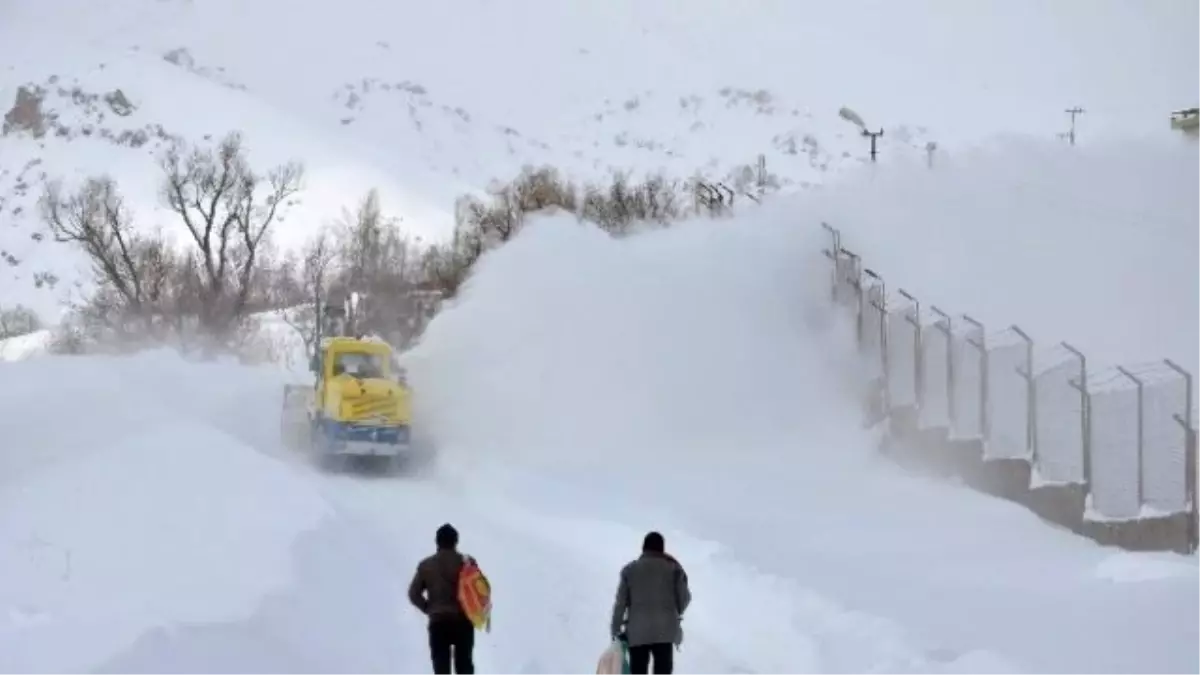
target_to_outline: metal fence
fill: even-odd
[[[1122,522],[1189,514],[1188,550],[1196,550],[1196,458],[1192,375],[1172,361],[1094,369],[1081,351],[1064,342],[1048,347],[1039,345],[1016,324],[995,331],[966,314],[953,315],[935,306],[926,305],[903,288],[890,289],[883,278],[843,245],[840,231],[824,223],[832,244],[824,252],[832,262],[831,297],[855,322],[858,346],[877,387],[876,422],[904,413],[922,430],[942,430],[951,441],[977,441],[982,447],[982,461],[1023,460],[1029,464],[1030,490],[1050,486],[1075,486],[1085,493],[1083,520],[1095,522]]]

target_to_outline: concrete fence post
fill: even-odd
[[[913,326],[914,332],[914,389],[916,408],[918,412],[924,407],[925,400],[924,381],[925,377],[922,348],[922,330],[920,320],[920,301],[901,287],[896,292],[914,304],[914,312],[912,316],[905,316],[906,320]]]
[[[1036,468],[1038,464],[1037,403],[1036,381],[1034,371],[1034,342],[1031,337],[1014,323],[1010,329],[1026,342],[1026,363],[1024,368],[1018,367],[1016,372],[1025,379],[1027,385],[1026,392],[1026,440],[1027,448],[1030,454],[1030,465]]]
[[[888,354],[887,326],[888,322],[887,313],[887,304],[886,285],[882,277],[868,267],[861,271],[867,276],[873,279],[876,285],[880,287],[879,301],[871,300],[870,304],[879,312],[879,345],[882,371],[881,380],[883,391],[883,413],[886,418],[891,415],[890,379],[889,372],[890,366]]]
[[[840,278],[839,280],[838,252],[841,248],[840,243],[840,232],[825,222],[821,222],[821,227],[831,235],[831,244],[829,248],[823,249],[823,253],[831,262],[832,267],[831,274],[831,301],[836,305],[840,299],[839,294]]]
[[[989,438],[990,425],[989,420],[989,371],[986,330],[983,324],[968,315],[962,314],[963,320],[979,329],[980,337],[978,341],[969,338],[965,341],[979,350],[981,356],[980,361],[980,396],[979,400],[980,428],[981,438],[985,440]]]
[[[1069,381],[1069,385],[1080,392],[1080,413],[1081,435],[1083,450],[1083,470],[1086,493],[1090,495],[1092,487],[1092,440],[1090,412],[1090,397],[1088,383],[1087,358],[1082,352],[1066,342],[1061,342],[1061,346],[1077,357],[1079,361],[1079,377]]]
[[[1197,435],[1193,419],[1194,396],[1193,391],[1193,375],[1170,359],[1164,359],[1165,364],[1184,378],[1185,384],[1185,392],[1184,409],[1182,413],[1173,415],[1173,419],[1184,428],[1185,456],[1185,490],[1189,515],[1188,550],[1195,553],[1200,546],[1200,513],[1197,501]]]
[[[936,328],[946,335],[946,369],[947,415],[950,430],[955,427],[956,411],[954,378],[955,374],[952,343],[953,339],[952,320],[950,316],[934,305],[930,309],[935,315],[939,316],[941,320],[935,324]]]

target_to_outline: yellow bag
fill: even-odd
[[[464,555],[464,561],[459,575],[457,592],[459,602],[464,612],[476,629],[490,632],[491,596],[491,588],[490,583],[479,567],[475,560],[469,556]]]

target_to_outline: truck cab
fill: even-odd
[[[404,455],[410,448],[411,394],[402,371],[398,368],[391,346],[385,342],[368,338],[331,337],[322,340],[310,362],[310,368],[314,374],[314,384],[308,392],[305,419],[308,444],[324,464],[340,463],[350,458],[375,458],[388,463]],[[291,386],[285,393],[285,410],[290,405],[298,407],[297,387]]]

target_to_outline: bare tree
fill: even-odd
[[[402,231],[400,219],[385,214],[377,191],[372,189],[363,198],[355,211],[345,210],[336,225],[339,266],[331,281],[330,294],[336,303],[353,291],[362,298],[356,321],[356,328],[378,335],[397,345],[403,345],[411,340],[414,325],[413,316],[421,310],[412,292],[420,280],[417,252],[420,240],[411,238]]]
[[[306,352],[310,355],[315,352],[316,342],[319,336],[319,311],[326,298],[331,268],[335,259],[334,247],[329,233],[323,230],[313,237],[304,247],[302,266],[299,273],[299,285],[305,297],[303,304],[286,308],[281,311],[283,320],[299,334],[304,342]]]
[[[48,184],[39,204],[43,218],[57,241],[74,243],[80,246],[90,259],[99,284],[98,300],[104,305],[103,315],[105,323],[114,327],[127,325],[130,320],[150,320],[147,304],[160,289],[161,276],[165,273],[161,268],[147,269],[147,265],[159,263],[164,249],[163,241],[141,235],[135,231],[130,213],[111,178],[102,177],[88,179],[75,194],[63,197],[61,183],[55,181]]]
[[[371,189],[365,196],[354,213],[344,210],[339,224],[340,255],[343,265],[342,282],[355,289],[363,290],[369,281],[381,274],[383,261],[383,243],[387,230],[397,227],[395,222],[384,217],[377,190]]]
[[[173,146],[161,160],[165,178],[162,192],[168,207],[180,216],[196,248],[195,255],[200,276],[200,323],[214,336],[226,335],[244,315],[251,295],[261,247],[272,225],[283,217],[283,210],[294,203],[293,198],[302,188],[303,167],[295,161],[270,170],[265,176],[254,173],[247,161],[240,134],[233,132],[226,136],[215,149],[193,149],[187,153],[182,145]]]

